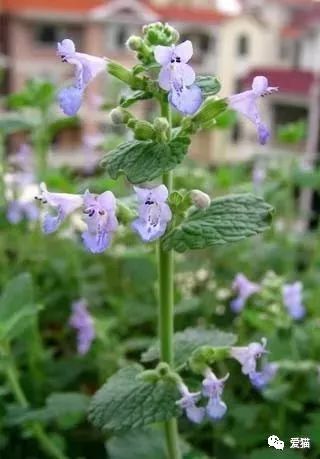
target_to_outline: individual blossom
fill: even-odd
[[[232,285],[233,290],[237,292],[238,296],[230,302],[230,306],[233,312],[238,313],[244,308],[245,304],[249,297],[260,290],[260,286],[259,285],[248,280],[246,276],[241,273],[238,273],[235,278]]]
[[[258,108],[258,99],[279,90],[275,87],[269,87],[267,78],[263,76],[256,76],[253,80],[252,89],[240,93],[229,97],[229,104],[232,109],[246,116],[249,120],[253,122],[257,130],[259,140],[260,144],[264,145],[270,136],[270,132],[266,126],[262,121]]]
[[[88,84],[101,72],[106,68],[106,59],[82,53],[76,51],[74,42],[70,39],[64,39],[62,42],[57,44],[57,55],[61,57],[62,62],[66,62],[75,66],[74,84],[69,87],[61,89],[58,94],[58,100],[61,108],[66,115],[74,116],[80,108],[84,91]]]
[[[36,197],[41,203],[49,206],[49,211],[45,214],[42,225],[44,233],[49,234],[55,231],[68,216],[77,209],[81,207],[83,200],[80,195],[64,193],[53,193],[48,191],[45,183],[40,183],[40,194]]]
[[[182,398],[176,402],[185,412],[189,420],[197,424],[201,423],[205,415],[205,408],[196,406],[197,401],[201,398],[201,392],[191,393],[185,384],[181,383],[179,386],[179,390],[182,396]]]
[[[261,343],[255,342],[251,343],[247,346],[239,347],[232,347],[230,351],[230,355],[240,363],[242,367],[242,373],[246,375],[253,374],[256,370],[257,361],[261,356],[267,352],[265,348],[266,348],[267,341],[266,338],[262,338]]]
[[[202,384],[202,394],[209,399],[206,409],[207,414],[213,421],[218,420],[222,418],[225,414],[227,410],[227,406],[221,398],[223,391],[225,381],[229,378],[229,374],[225,375],[222,379],[218,379],[214,373],[208,368],[205,372],[205,378]]]
[[[198,109],[202,102],[202,95],[201,90],[198,86],[194,84],[196,77],[194,70],[188,63],[193,54],[193,47],[191,41],[188,40],[176,46],[156,46],[154,50],[155,60],[162,66],[159,75],[159,84],[161,88],[169,92],[169,101],[177,110],[186,115],[194,114]]]
[[[33,153],[31,148],[30,145],[26,144],[27,143],[22,143],[19,147],[17,151],[12,160],[12,163],[16,166],[22,171],[27,172],[32,172],[33,170]]]
[[[303,286],[301,282],[298,281],[291,284],[284,284],[282,288],[282,292],[283,302],[289,313],[293,319],[298,320],[303,318],[306,312],[303,304],[302,293]]]
[[[84,219],[87,225],[87,231],[82,233],[82,238],[85,246],[91,253],[100,253],[107,249],[110,244],[113,233],[118,229],[118,222],[116,216],[116,199],[111,191],[107,191],[99,195],[90,193],[87,189],[83,198],[84,204]]]
[[[38,208],[34,202],[26,201],[21,199],[17,199],[12,201],[8,204],[7,214],[7,218],[9,222],[13,224],[17,224],[25,219],[29,221],[36,221],[39,216],[39,212]]]
[[[165,232],[169,221],[171,220],[172,216],[171,210],[166,202],[168,197],[168,191],[165,185],[160,185],[153,188],[146,188],[134,187],[135,192],[136,192],[139,204],[138,212],[139,216],[132,224],[132,229],[139,234],[143,241],[148,242],[155,240],[162,236]]]
[[[91,346],[92,342],[95,337],[95,333],[94,322],[91,316],[88,311],[87,307],[88,307],[86,300],[80,299],[72,304],[72,313],[69,320],[69,325],[77,331],[77,350],[80,355],[86,354],[89,350]]]
[[[273,362],[268,362],[262,367],[261,371],[255,371],[248,375],[253,386],[258,389],[262,389],[275,377],[278,370],[279,366],[277,363]]]

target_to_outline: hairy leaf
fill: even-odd
[[[196,328],[188,328],[181,332],[176,333],[174,337],[175,366],[180,367],[185,364],[193,352],[198,348],[205,345],[216,347],[232,346],[236,340],[236,336],[233,334],[224,332],[217,329],[205,329],[201,327]],[[147,362],[157,360],[160,358],[160,352],[159,343],[157,343],[150,347],[142,356],[142,361]]]
[[[138,90],[129,95],[129,96],[121,98],[120,105],[121,107],[126,108],[130,107],[132,105],[137,102],[142,100],[151,99],[153,96],[151,92],[144,91],[142,90]]]
[[[152,180],[176,167],[184,158],[187,152],[190,141],[188,137],[178,137],[167,143],[159,143],[152,140],[144,141],[140,141],[136,140],[127,142],[119,146],[107,154],[102,161],[102,165],[106,167],[107,171],[114,180],[122,173],[125,174],[127,178],[131,183],[136,184]]]
[[[166,250],[174,249],[178,252],[183,252],[189,249],[200,249],[214,245],[234,242],[260,233],[269,228],[273,210],[274,209],[260,197],[249,194],[239,194],[220,198],[213,200],[209,208],[196,210],[189,214],[178,226],[174,228],[165,236],[163,245]]]
[[[97,392],[93,398],[89,408],[89,419],[95,426],[105,430],[118,431],[124,431],[145,426],[153,423],[167,420],[179,414],[179,409],[175,403],[179,396],[176,386],[172,381],[162,379],[157,382],[153,383],[146,381],[139,377],[143,369],[140,365],[132,365],[121,370],[111,377],[103,387]]]
[[[209,75],[200,75],[196,77],[195,84],[200,87],[203,95],[205,97],[211,96],[216,94],[220,91],[221,87],[221,85],[217,78],[213,76]]]
[[[107,449],[110,459],[128,459],[128,451],[130,451],[130,459],[164,459],[166,456],[166,448],[163,434],[160,430],[150,429],[140,430],[129,432],[124,435],[112,437],[110,441],[106,442]]]

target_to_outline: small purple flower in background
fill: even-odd
[[[231,347],[230,355],[240,363],[242,367],[242,374],[249,375],[255,373],[256,369],[257,359],[267,352],[265,349],[267,342],[266,338],[261,338],[261,344],[257,342],[250,343],[248,346],[240,347]]]
[[[196,112],[199,108],[202,102],[202,96],[201,89],[194,84],[196,77],[194,70],[188,63],[193,54],[192,42],[188,40],[176,46],[156,46],[154,50],[155,59],[162,67],[159,74],[159,84],[161,88],[169,92],[169,101],[177,110],[186,115],[190,115]]]
[[[181,383],[179,386],[179,390],[182,396],[182,398],[176,402],[185,412],[189,420],[197,424],[201,423],[205,415],[205,409],[202,407],[197,407],[196,402],[201,398],[201,392],[191,393],[185,384]]]
[[[69,320],[69,325],[77,331],[77,350],[80,355],[86,354],[89,350],[92,342],[95,337],[95,333],[94,322],[92,318],[87,309],[88,306],[86,300],[81,299],[72,303],[72,313]]]
[[[238,313],[244,308],[245,304],[249,297],[260,290],[260,286],[257,284],[250,281],[242,273],[238,273],[233,281],[232,288],[239,294],[235,299],[231,301],[230,306],[233,312]]]
[[[118,229],[118,222],[116,216],[116,199],[111,191],[106,191],[100,195],[92,194],[87,190],[84,196],[84,207],[85,221],[87,225],[87,231],[82,233],[82,238],[85,246],[91,253],[102,253],[110,244],[113,233]]]
[[[270,135],[269,131],[262,121],[257,104],[259,98],[273,93],[279,89],[275,87],[269,87],[267,78],[263,76],[256,76],[253,80],[252,89],[229,97],[229,104],[232,109],[242,114],[252,121],[256,127],[260,144],[265,145]]]
[[[253,386],[258,389],[262,389],[275,377],[278,370],[279,366],[277,363],[273,362],[268,362],[270,363],[267,363],[263,366],[261,371],[256,371],[248,375]]]
[[[293,319],[298,320],[304,317],[306,312],[303,303],[302,295],[302,291],[303,287],[301,282],[297,282],[290,284],[284,284],[282,290],[283,302],[289,313]]]
[[[267,175],[266,170],[266,169],[262,164],[256,163],[255,162],[252,172],[252,180],[255,190],[259,191],[265,180]]]
[[[27,143],[22,143],[19,147],[17,151],[12,160],[12,163],[20,169],[20,170],[25,172],[34,170],[33,169],[33,153],[31,148],[30,145],[26,144]]]
[[[204,396],[209,397],[209,400],[206,409],[207,415],[213,420],[218,420],[222,418],[225,414],[227,410],[227,406],[221,399],[223,391],[225,381],[229,378],[229,374],[220,379],[218,379],[214,373],[208,368],[205,373],[205,378],[202,384],[202,392]]]
[[[61,89],[58,94],[58,100],[61,108],[66,115],[74,116],[80,108],[84,91],[90,81],[106,68],[106,59],[82,53],[76,51],[74,42],[68,38],[61,41],[63,42],[57,44],[57,55],[61,57],[62,62],[67,62],[75,66],[75,78],[73,86]]]
[[[47,188],[45,183],[40,183],[40,195],[35,197],[44,204],[48,204],[49,206],[54,212],[52,213],[49,212],[45,214],[43,222],[43,231],[47,234],[54,232],[69,215],[77,209],[80,208],[83,202],[83,199],[80,195],[64,193],[54,193],[48,192]]]
[[[138,212],[139,216],[132,224],[132,229],[139,234],[143,241],[149,242],[159,238],[165,233],[168,222],[171,220],[172,216],[171,210],[166,202],[168,197],[168,191],[165,185],[160,185],[151,189],[146,188],[134,187],[135,192],[136,192],[139,204]]]
[[[36,221],[39,216],[39,212],[38,208],[34,202],[19,200],[14,200],[9,203],[7,211],[7,218],[9,222],[13,224],[17,224],[25,219],[29,221]]]

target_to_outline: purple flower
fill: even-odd
[[[182,398],[176,402],[183,410],[185,410],[187,416],[189,420],[197,424],[201,423],[204,417],[205,413],[205,409],[202,407],[197,407],[196,402],[201,398],[201,392],[191,393],[185,384],[181,383],[179,386],[179,390],[182,396]]]
[[[89,350],[92,342],[95,337],[95,333],[94,322],[92,318],[87,309],[87,303],[85,299],[80,299],[72,304],[72,313],[69,320],[69,325],[77,331],[77,350],[80,355],[86,354]]]
[[[85,221],[87,225],[87,231],[82,233],[82,238],[85,246],[91,253],[102,253],[110,244],[113,232],[117,231],[118,223],[116,216],[116,199],[111,191],[106,191],[100,195],[92,194],[87,190],[84,196],[84,207]]]
[[[236,276],[233,282],[232,287],[238,294],[238,295],[235,299],[231,301],[230,306],[234,313],[238,313],[242,310],[245,304],[249,297],[260,290],[260,286],[259,285],[248,280],[244,274],[240,273],[236,275]]]
[[[14,165],[18,166],[20,170],[25,171],[31,171],[33,168],[33,163],[32,165],[33,159],[32,151],[31,146],[25,143],[22,143],[16,153],[13,160]]]
[[[48,204],[53,213],[49,212],[45,214],[43,222],[43,229],[44,233],[48,234],[54,232],[69,215],[77,209],[80,208],[83,202],[83,198],[79,195],[63,193],[54,193],[48,192],[47,188],[45,183],[40,183],[40,195],[35,198],[39,200],[44,204]]]
[[[246,375],[253,374],[256,370],[256,364],[257,359],[267,352],[265,349],[267,342],[266,338],[261,338],[261,344],[257,342],[250,343],[248,346],[240,347],[231,347],[230,355],[240,363],[242,367],[242,373]]]
[[[255,371],[248,375],[253,386],[258,389],[263,389],[275,376],[278,370],[279,366],[278,364],[274,362],[273,363],[269,362],[271,363],[266,363],[263,367],[261,371]]]
[[[57,55],[61,57],[62,62],[67,62],[75,66],[75,75],[74,84],[67,88],[63,88],[58,94],[58,99],[60,106],[65,114],[71,116],[75,115],[79,109],[82,101],[83,94],[85,89],[92,79],[105,69],[106,63],[106,59],[82,53],[76,51],[74,42],[69,39],[64,39],[62,42],[57,44]]]
[[[229,104],[232,109],[242,114],[252,121],[256,127],[258,134],[260,144],[264,145],[267,141],[270,135],[270,134],[267,128],[263,123],[260,116],[257,103],[259,98],[271,94],[279,89],[275,87],[269,87],[267,78],[263,76],[256,76],[253,80],[252,89],[229,97]]]
[[[34,202],[26,201],[18,199],[10,202],[8,206],[7,213],[7,218],[9,222],[13,224],[17,224],[24,219],[30,221],[34,221],[38,219],[39,213],[38,208]]]
[[[144,188],[134,187],[135,192],[136,192],[139,204],[138,212],[139,216],[132,224],[132,229],[139,234],[143,241],[149,242],[159,238],[165,233],[168,222],[172,219],[172,214],[170,208],[166,203],[168,196],[168,191],[165,185],[160,185],[154,188]]]
[[[207,415],[213,420],[218,420],[222,418],[225,414],[227,410],[227,405],[221,400],[222,392],[223,394],[224,382],[229,378],[229,374],[220,379],[218,379],[214,373],[208,368],[205,373],[205,378],[202,384],[202,392],[204,396],[209,397],[209,400],[206,409]]]
[[[169,92],[169,101],[181,113],[190,115],[196,112],[202,103],[202,94],[200,88],[194,84],[196,76],[194,71],[188,63],[193,54],[192,42],[188,40],[176,46],[156,46],[154,50],[155,59],[162,67],[159,74],[159,84],[161,88]]]
[[[302,289],[303,287],[301,282],[295,282],[295,283],[283,285],[282,291],[283,301],[284,304],[292,318],[296,320],[302,319],[305,315],[306,311],[302,301]]]

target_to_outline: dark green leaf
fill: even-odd
[[[196,77],[195,84],[201,88],[203,96],[206,97],[211,96],[216,94],[220,91],[221,87],[221,85],[217,78],[213,76],[209,75],[200,75]]]
[[[128,451],[130,451],[130,459],[165,459],[166,455],[166,448],[163,434],[160,430],[150,429],[140,430],[127,433],[121,436],[114,436],[106,445],[110,459],[128,459]]]
[[[0,298],[0,322],[3,322],[9,319],[23,307],[29,305],[33,303],[33,292],[32,279],[29,273],[23,273],[14,278],[8,282],[4,289]]]
[[[124,108],[128,108],[129,107],[135,103],[142,100],[150,99],[153,97],[152,93],[145,91],[139,90],[132,93],[132,94],[127,97],[123,97],[120,102],[120,106]]]
[[[193,352],[198,348],[206,345],[214,347],[219,347],[232,346],[236,340],[236,336],[233,334],[224,332],[217,329],[205,329],[201,327],[196,328],[189,328],[181,332],[176,333],[174,339],[175,366],[179,367],[185,364]],[[157,343],[150,347],[142,356],[142,361],[147,362],[157,360],[160,358],[159,343]]]
[[[176,404],[179,394],[175,384],[171,381],[162,379],[155,383],[148,382],[139,377],[143,369],[140,365],[134,365],[121,370],[110,378],[104,386],[97,392],[93,398],[89,408],[89,419],[95,426],[105,430],[118,431],[124,431],[141,427],[158,422],[167,420],[179,414],[179,409]]]
[[[214,245],[235,242],[262,232],[269,228],[273,210],[274,209],[260,197],[249,194],[240,194],[214,199],[209,208],[196,210],[189,215],[176,227],[171,230],[164,238],[163,245],[166,250],[174,249],[179,252],[183,252],[189,249],[200,249]]]
[[[113,179],[117,179],[121,173],[125,174],[127,178],[131,183],[136,184],[152,180],[158,177],[162,174],[171,170],[177,166],[184,158],[187,152],[190,141],[188,137],[178,137],[167,143],[159,143],[151,140],[145,141],[130,141],[122,144],[107,154],[102,161],[102,165],[106,167],[107,171]]]

